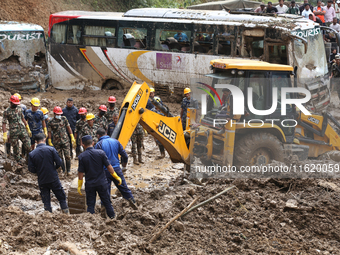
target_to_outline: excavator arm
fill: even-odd
[[[157,113],[147,109],[146,106],[149,98],[150,90],[149,86],[145,82],[141,84],[134,82],[126,96],[122,104],[117,125],[111,137],[120,141],[124,148],[125,148],[130,138],[138,123],[140,123],[146,131],[158,140],[165,148],[169,154],[173,163],[184,163],[188,166],[190,163],[189,150],[182,127],[180,116],[172,116],[165,108],[161,110],[166,116]],[[161,107],[155,102],[154,102],[156,106]]]

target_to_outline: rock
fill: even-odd
[[[192,196],[196,193],[195,189],[189,189],[188,192],[188,194]]]
[[[280,223],[280,224],[283,228],[286,224],[287,223]]]
[[[321,180],[321,181],[318,182],[318,185],[327,189],[329,189],[333,191],[338,192],[340,193],[340,187],[337,185],[333,183]]]
[[[174,229],[179,232],[184,232],[184,227],[183,223],[179,222],[180,221],[175,221],[173,224]]]
[[[286,203],[285,208],[296,209],[297,207],[298,202],[297,201],[293,199],[289,199]]]

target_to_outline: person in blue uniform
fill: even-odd
[[[105,129],[99,128],[96,133],[98,139],[98,143],[95,145],[95,149],[99,149],[103,150],[108,158],[110,163],[119,177],[122,181],[121,185],[119,185],[118,181],[112,176],[106,168],[105,169],[106,176],[107,180],[107,186],[108,194],[110,194],[111,188],[111,182],[113,182],[119,190],[124,198],[129,201],[130,205],[135,209],[137,209],[136,203],[131,191],[128,187],[122,172],[126,170],[126,166],[128,161],[128,156],[120,142],[118,140],[111,138],[107,135]],[[123,168],[123,171],[120,167],[120,163],[118,155],[120,155]]]
[[[40,100],[37,98],[32,98],[31,103],[31,109],[26,110],[25,115],[25,119],[27,122],[29,126],[32,133],[31,142],[31,150],[34,150],[35,146],[35,136],[38,134],[44,133],[46,138],[47,136],[47,130],[43,112],[42,111],[38,109],[40,105]]]
[[[103,150],[97,150],[93,148],[93,139],[91,135],[86,135],[82,137],[82,143],[85,151],[78,156],[79,163],[78,170],[78,193],[82,196],[81,190],[83,182],[83,177],[85,172],[85,187],[87,208],[87,212],[94,214],[95,205],[97,193],[106,209],[107,215],[112,219],[116,216],[113,208],[111,204],[110,197],[107,191],[107,181],[105,172],[104,167],[106,167],[108,171],[118,183],[119,186],[123,183],[121,179],[114,170]]]
[[[38,183],[42,200],[44,204],[44,209],[47,211],[52,212],[50,193],[52,190],[59,202],[62,212],[68,214],[69,212],[66,199],[66,195],[60,182],[57,170],[61,165],[62,161],[54,147],[48,146],[46,144],[46,136],[42,133],[38,133],[35,138],[37,145],[36,149],[29,153],[28,162],[28,167],[29,171],[38,175]]]

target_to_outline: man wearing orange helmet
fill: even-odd
[[[109,108],[108,108],[106,113],[104,114],[105,118],[109,121],[110,120],[112,120],[113,114],[116,113],[118,114],[119,113],[119,109],[115,107],[116,102],[116,98],[114,96],[110,96],[108,100],[109,106]]]
[[[62,165],[63,172],[69,174],[70,172],[71,164],[70,147],[70,143],[69,138],[67,134],[69,134],[71,138],[72,146],[74,147],[76,146],[76,142],[71,129],[68,121],[66,117],[62,116],[63,112],[60,106],[56,106],[53,111],[54,113],[54,118],[51,119],[48,124],[48,143],[50,146],[54,146],[57,151],[62,160],[64,155],[66,163],[66,170],[64,162]],[[53,145],[51,140],[52,136],[53,132],[53,141],[54,145]]]
[[[13,153],[16,160],[20,163],[24,163],[24,160],[20,156],[19,145],[18,140],[21,140],[26,150],[26,152],[30,152],[31,150],[29,137],[33,136],[23,114],[21,107],[17,107],[21,104],[18,96],[12,95],[10,99],[10,107],[6,109],[3,113],[2,130],[3,128],[3,140],[5,144],[8,140],[6,125],[8,121],[11,141],[11,144],[13,148]],[[26,131],[25,129],[26,126]]]
[[[96,114],[94,121],[94,125],[95,123],[98,127],[99,128],[103,128],[105,130],[109,129],[108,128],[108,121],[104,115],[105,115],[107,111],[107,107],[105,105],[101,105],[99,108],[99,110],[98,114]]]
[[[84,125],[87,123],[86,120],[87,109],[83,107],[81,108],[80,108],[78,113],[80,117],[80,118],[76,123],[74,135],[77,142],[76,153],[76,160],[77,158],[81,152],[80,151],[81,142],[80,141],[83,135],[82,136],[81,131]]]

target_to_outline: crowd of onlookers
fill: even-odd
[[[340,31],[340,23],[339,25],[340,17],[340,0],[327,0],[326,4],[320,0],[317,1],[317,6],[313,6],[307,2],[309,0],[304,0],[303,4],[299,6],[296,4],[295,0],[292,0],[289,5],[284,4],[284,0],[279,0],[279,5],[273,6],[272,2],[268,2],[267,6],[261,2],[261,6],[255,9],[255,13],[266,13],[289,14],[300,15],[305,18],[312,20],[318,23],[322,26],[327,26],[333,29],[339,33]],[[325,41],[335,42],[335,37],[334,33],[329,33],[324,36]]]

